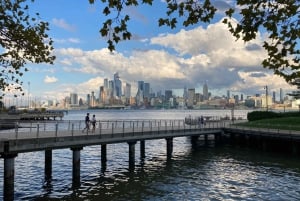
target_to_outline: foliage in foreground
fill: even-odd
[[[174,29],[178,23],[182,22],[182,26],[186,27],[194,25],[201,22],[208,23],[218,14],[223,13],[225,17],[223,23],[227,25],[229,30],[236,39],[240,39],[246,42],[251,41],[256,39],[259,30],[265,30],[268,34],[262,46],[268,54],[262,63],[263,67],[271,69],[276,74],[285,78],[288,83],[300,77],[300,72],[299,68],[300,60],[300,50],[298,45],[300,34],[300,0],[265,0],[253,1],[239,0],[235,1],[230,5],[224,2],[228,8],[224,10],[218,9],[213,0],[188,0],[176,1],[166,0],[166,17],[162,16],[158,21],[158,26],[167,26]],[[104,22],[100,32],[102,36],[108,38],[108,47],[112,52],[115,48],[115,44],[123,40],[130,40],[132,35],[127,25],[130,18],[129,14],[121,13],[128,7],[137,7],[141,5],[147,4],[151,6],[156,1],[150,0],[102,0],[104,7],[102,12],[108,19]],[[97,0],[88,0],[92,5]],[[240,21],[235,20],[236,16]]]
[[[48,37],[47,33],[49,24],[41,20],[38,13],[35,15],[29,15],[29,6],[25,4],[26,0],[18,0],[14,1],[2,0],[0,2],[0,47],[2,51],[0,53],[0,100],[4,94],[5,96],[5,91],[23,91],[21,87],[23,83],[19,78],[22,77],[23,73],[29,70],[25,67],[27,63],[48,63],[52,64],[55,58],[51,53],[53,49],[52,43],[53,43],[52,39]]]

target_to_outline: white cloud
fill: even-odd
[[[64,29],[65,30],[70,31],[72,32],[76,30],[76,27],[67,23],[64,19],[60,19],[54,18],[53,20],[52,18],[52,23],[56,26]]]
[[[47,76],[44,78],[44,82],[47,83],[54,83],[58,81],[58,79],[57,78],[53,76],[54,77]]]
[[[54,41],[55,43],[66,44],[64,43],[79,44],[81,42],[80,39],[74,38],[61,39],[55,38]]]
[[[62,69],[69,73],[77,73],[84,74],[91,77],[88,81],[82,81],[80,85],[76,85],[76,90],[86,94],[94,90],[97,94],[99,88],[103,83],[104,78],[112,79],[114,73],[118,72],[123,83],[128,82],[134,85],[137,81],[142,80],[150,83],[151,87],[154,91],[187,87],[202,87],[206,80],[210,90],[221,91],[232,90],[241,91],[248,95],[252,95],[261,91],[264,85],[268,85],[270,89],[279,90],[279,88],[288,89],[291,87],[282,78],[274,75],[272,71],[262,67],[261,63],[266,54],[261,46],[263,39],[259,33],[255,40],[250,43],[245,43],[240,40],[236,41],[228,31],[225,25],[221,21],[210,25],[206,28],[200,27],[188,31],[182,30],[175,34],[164,34],[150,39],[150,45],[146,46],[151,49],[152,45],[161,46],[161,49],[136,50],[131,52],[127,55],[117,52],[112,53],[105,48],[97,50],[87,51],[74,48],[69,48],[57,49],[54,53],[58,56],[58,60],[64,65]],[[263,77],[255,76],[256,72],[260,72]],[[75,86],[70,85],[73,91]]]

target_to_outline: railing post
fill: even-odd
[[[30,134],[32,131],[32,121],[30,121]]]
[[[144,120],[142,123],[142,133],[143,135],[144,127]]]
[[[70,122],[71,124],[70,119],[68,125],[68,130],[70,130]],[[72,127],[72,129],[73,129],[73,128]]]
[[[44,131],[46,131],[46,123],[44,123]]]
[[[150,123],[150,131],[152,134],[152,120]]]
[[[74,135],[74,123],[72,123],[72,128],[71,132],[72,134],[72,138]]]
[[[102,125],[100,120],[99,123],[99,134],[101,138],[102,129]]]
[[[39,123],[37,123],[37,140],[39,137]]]
[[[133,124],[133,132],[132,130],[133,133],[133,137],[134,135],[134,121]]]
[[[123,120],[123,128],[122,129],[123,133],[123,137],[124,137],[124,133],[125,123]]]
[[[16,122],[15,125],[15,138],[18,139],[18,122]]]
[[[165,120],[165,132],[167,132],[167,120]]]
[[[158,127],[157,125],[158,129],[158,135],[160,130],[160,125],[161,119],[159,123],[158,121]]]
[[[55,136],[57,139],[58,135],[58,125],[56,121],[55,128]]]
[[[114,123],[112,123],[112,136],[113,138],[114,130]]]

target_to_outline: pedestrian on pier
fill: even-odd
[[[204,117],[202,115],[200,119],[201,123],[201,127],[203,128],[205,124]]]
[[[90,127],[90,121],[89,114],[88,112],[85,118],[85,128],[81,131],[84,132],[85,130],[89,131]]]
[[[204,119],[204,117],[202,116],[200,117],[198,117],[198,126],[199,128],[203,128],[205,124]]]
[[[95,114],[94,114],[91,121],[92,127],[92,131],[94,134],[96,126],[96,121]]]

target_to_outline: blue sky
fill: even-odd
[[[137,81],[142,80],[149,83],[153,91],[175,89],[196,88],[196,92],[202,93],[202,86],[206,82],[213,95],[225,95],[227,89],[249,95],[264,93],[264,86],[268,85],[270,92],[275,90],[278,95],[281,87],[285,92],[292,89],[281,77],[274,76],[272,72],[262,67],[260,62],[267,55],[260,46],[265,37],[265,33],[259,33],[257,39],[248,43],[235,40],[221,22],[223,16],[218,14],[210,24],[200,24],[187,29],[178,24],[177,28],[173,30],[167,27],[158,27],[157,19],[161,16],[165,16],[165,4],[161,1],[154,1],[153,6],[146,6],[126,8],[125,12],[131,16],[129,28],[133,35],[132,40],[120,42],[116,47],[116,51],[112,53],[107,50],[106,40],[100,36],[99,30],[105,18],[102,14],[103,4],[99,1],[92,5],[86,0],[77,1],[65,0],[54,0],[48,1],[40,0],[33,3],[29,9],[33,12],[39,12],[42,20],[50,22],[49,36],[54,40],[54,53],[57,58],[54,65],[36,64],[28,64],[29,71],[22,78],[24,85],[25,92],[39,100],[51,100],[55,99],[59,101],[71,93],[78,93],[79,97],[84,98],[93,91],[98,95],[100,87],[103,83],[104,78],[113,79],[113,73],[118,72],[123,83],[129,82],[132,86],[132,95],[136,94]],[[220,8],[230,6],[230,1],[213,1]]]

